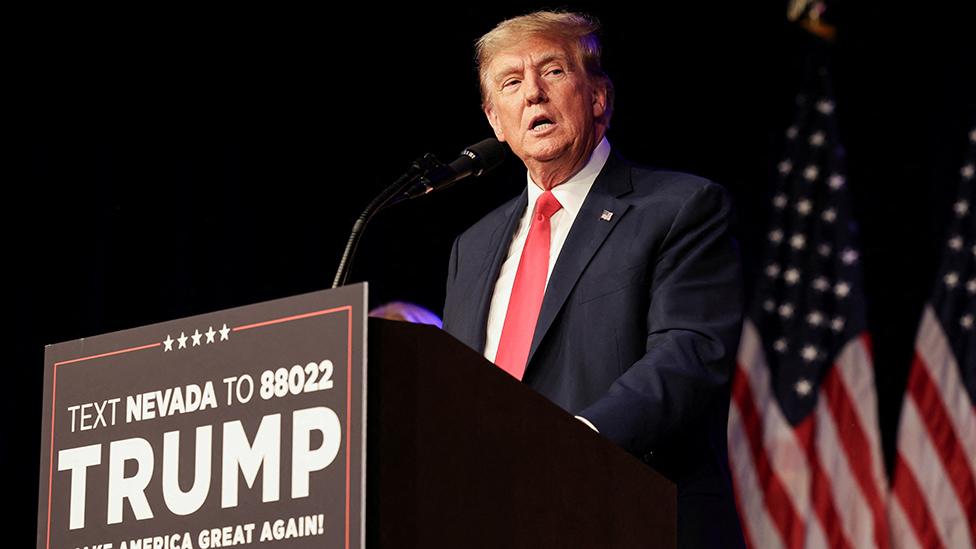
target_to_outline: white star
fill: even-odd
[[[841,255],[842,262],[846,265],[851,265],[857,262],[859,255],[857,251],[851,248],[845,248]]]
[[[787,128],[786,133],[787,138],[791,140],[795,139],[798,134],[798,129],[794,126],[789,126],[791,127]]]
[[[943,280],[947,287],[951,289],[955,288],[959,281],[958,273],[954,272],[950,272],[945,275]]]
[[[793,285],[797,283],[800,278],[800,274],[798,270],[793,268],[787,270],[784,274],[784,279],[788,285]]]
[[[804,216],[810,213],[812,208],[812,204],[810,200],[806,199],[801,199],[797,204],[796,208],[797,212]]]
[[[220,341],[230,340],[229,339],[229,334],[230,330],[225,323],[222,328],[219,332],[221,334]]]
[[[168,333],[166,340],[163,341],[164,347],[164,352],[171,351],[172,351],[172,345],[174,340],[171,338],[169,334]]]
[[[824,141],[824,135],[822,131],[817,131],[810,136],[809,142],[812,146],[817,147],[823,145]]]
[[[968,201],[964,200],[960,200],[955,203],[953,207],[955,212],[958,217],[963,217],[968,213],[969,209],[969,205]]]
[[[830,223],[835,222],[837,214],[835,208],[828,208],[822,212],[821,217],[825,222]]]
[[[763,306],[764,310],[768,312],[772,312],[775,310],[776,306],[774,301],[768,299],[764,301]]]
[[[207,332],[205,332],[207,339],[206,343],[209,344],[214,343],[214,338],[217,332],[213,330],[212,326],[210,326]]]
[[[963,246],[963,238],[957,234],[952,237],[948,242],[950,248],[955,251],[960,251]]]
[[[803,177],[808,181],[812,181],[816,179],[819,173],[819,169],[814,165],[809,165],[804,169]]]
[[[779,306],[779,314],[784,318],[791,318],[793,314],[794,309],[792,305],[788,303]]]
[[[781,270],[780,266],[776,263],[772,263],[766,267],[766,273],[768,277],[772,278],[776,278],[779,274]]]
[[[787,159],[782,161],[778,165],[778,170],[781,175],[785,175],[789,174],[792,170],[792,162]]]
[[[820,255],[824,257],[828,257],[831,253],[832,249],[829,244],[824,243],[818,246],[817,250]]]
[[[181,335],[177,340],[179,343],[178,349],[185,349],[186,347],[187,335],[186,337],[185,333],[181,332]]]
[[[828,115],[832,113],[834,109],[834,103],[827,99],[823,99],[817,102],[816,107],[819,112],[823,114]]]
[[[812,391],[812,384],[807,380],[802,378],[794,384],[794,388],[798,395],[805,397]]]
[[[832,174],[829,178],[828,183],[829,187],[834,190],[837,190],[844,186],[846,181],[844,176],[839,174]]]
[[[801,351],[801,355],[803,359],[807,362],[811,362],[817,358],[818,352],[815,346],[811,345],[808,345],[803,347]]]
[[[780,193],[775,196],[773,200],[773,204],[777,209],[781,209],[785,207],[788,203],[788,199],[786,195],[782,193]]]
[[[807,315],[807,321],[811,326],[818,327],[823,323],[824,318],[822,314],[818,311],[813,311]]]
[[[835,295],[840,298],[843,298],[848,296],[850,292],[850,285],[842,281],[835,285],[834,290]]]
[[[817,290],[823,292],[829,289],[830,285],[829,280],[823,276],[816,278],[813,282],[813,287]]]
[[[806,242],[805,237],[801,234],[796,234],[790,238],[790,244],[791,247],[797,250],[802,250],[805,246]]]
[[[845,323],[845,318],[838,316],[831,320],[831,329],[836,332],[840,332],[844,329]]]
[[[777,229],[770,232],[768,236],[769,240],[775,243],[778,243],[782,241],[783,235],[782,230]]]
[[[976,278],[973,278],[968,281],[966,285],[967,292],[971,294],[976,294]]]
[[[192,346],[199,346],[200,344],[201,339],[202,335],[199,331],[198,328],[191,337],[193,341]]]
[[[960,323],[964,330],[968,330],[972,328],[974,323],[974,318],[972,314],[966,314],[960,318]]]
[[[775,341],[773,345],[774,349],[775,350],[780,353],[785,353],[788,349],[788,343],[784,338],[780,338]]]
[[[965,165],[960,172],[964,179],[968,180],[973,178],[975,172],[974,165],[971,163]]]

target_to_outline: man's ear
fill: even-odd
[[[498,141],[505,142],[505,137],[497,114],[491,105],[487,105],[482,107],[487,119],[493,130]]]
[[[608,94],[606,82],[600,81],[593,84],[593,115],[595,119],[601,119],[606,112],[607,106],[607,96]]]

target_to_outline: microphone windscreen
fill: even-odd
[[[488,138],[468,147],[462,154],[473,153],[478,167],[476,175],[480,175],[495,168],[502,163],[505,157],[506,147],[501,142],[494,138]]]

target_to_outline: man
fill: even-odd
[[[698,177],[634,166],[611,151],[605,136],[612,111],[613,86],[600,67],[600,49],[594,21],[579,14],[539,12],[502,22],[477,44],[484,112],[498,139],[507,143],[527,167],[527,191],[479,221],[455,241],[449,268],[444,324],[447,331],[677,483],[679,546],[736,546],[742,544],[727,468],[726,431],[730,376],[741,324],[741,273],[728,231],[729,199],[719,186]]]

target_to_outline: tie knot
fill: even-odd
[[[535,207],[535,214],[537,217],[541,216],[547,219],[562,208],[562,206],[551,191],[547,190],[542,193],[537,200]]]

